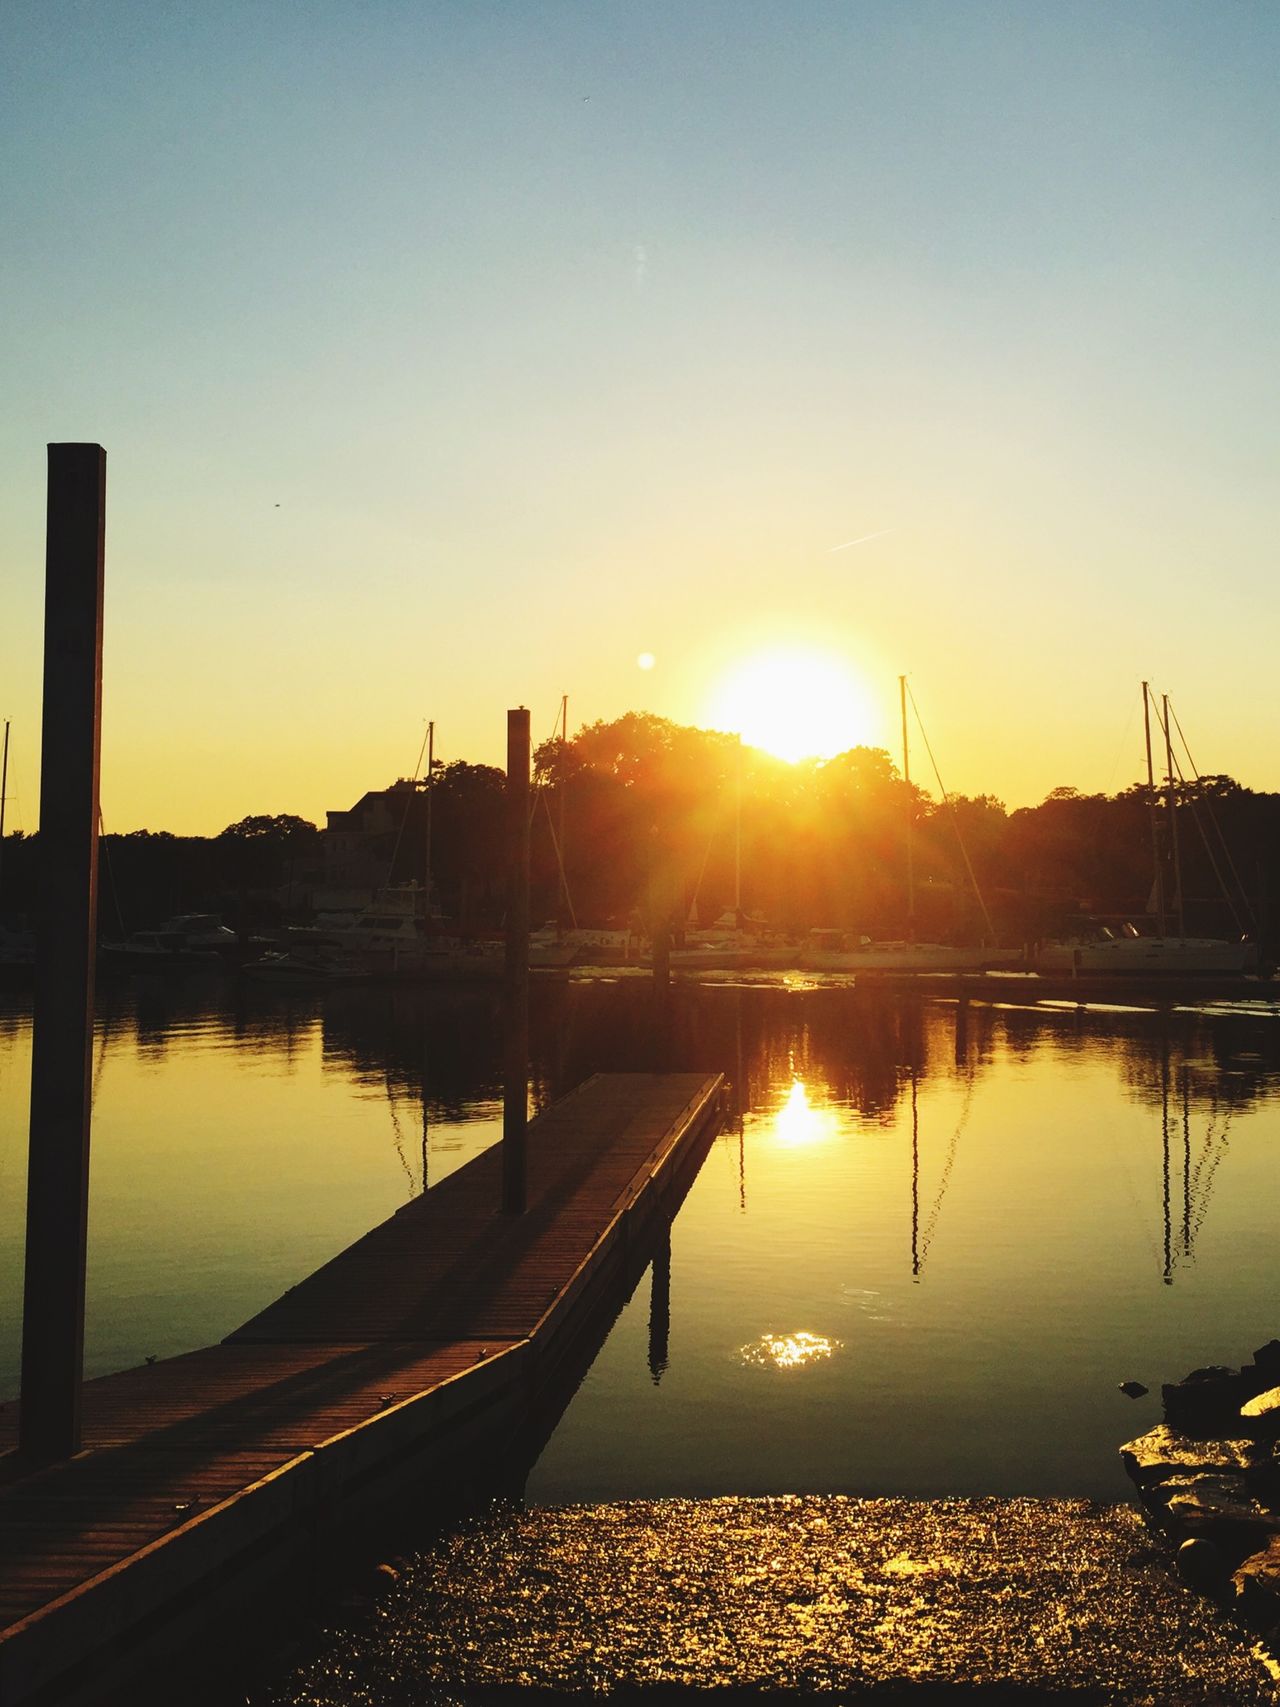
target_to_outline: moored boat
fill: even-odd
[[[1146,680],[1142,684],[1147,792],[1151,829],[1153,882],[1149,906],[1154,929],[1145,932],[1130,920],[1118,926],[1098,918],[1082,918],[1060,936],[1040,943],[1033,954],[1036,971],[1169,977],[1244,974],[1258,970],[1257,944],[1244,934],[1234,940],[1186,935],[1176,785],[1171,710],[1167,694],[1157,712],[1165,742],[1165,774],[1162,786],[1157,788],[1151,739],[1151,691]],[[1166,882],[1172,877],[1172,897],[1166,906]],[[1169,930],[1171,912],[1178,929]]]
[[[1132,922],[1117,930],[1101,921],[1086,921],[1076,930],[1038,945],[1033,960],[1037,971],[1141,975],[1145,974],[1197,976],[1217,974],[1244,974],[1257,969],[1257,950],[1254,942],[1142,933]]]
[[[1022,950],[898,940],[879,940],[828,930],[814,930],[799,959],[804,970],[835,972],[963,972],[1015,967],[1023,962]]]
[[[223,925],[219,916],[209,913],[189,913],[174,916],[154,929],[133,932],[123,939],[102,942],[99,958],[104,966],[139,971],[193,970],[202,968],[216,970],[224,967],[239,954],[241,946],[237,933]]]

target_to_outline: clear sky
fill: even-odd
[[[9,827],[36,827],[45,442],[96,438],[109,450],[103,805],[106,827],[213,831],[249,811],[320,815],[411,769],[429,716],[441,756],[502,762],[505,707],[526,702],[541,738],[567,691],[572,725],[636,708],[705,723],[731,671],[771,647],[816,648],[858,678],[849,739],[896,746],[896,675],[908,671],[948,786],[1026,805],[1059,784],[1111,790],[1138,777],[1140,678],[1171,692],[1201,768],[1280,790],[1276,559],[1280,238],[1280,11],[1270,1],[794,0],[369,0],[299,5],[260,0],[6,0],[0,11],[0,714],[14,719]]]

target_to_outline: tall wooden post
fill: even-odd
[[[79,1449],[88,1192],[94,968],[96,933],[106,451],[97,444],[49,445],[37,950],[34,1013],[19,1446],[35,1462],[69,1457]]]
[[[522,1214],[526,1206],[526,1139],[528,1084],[528,975],[530,828],[530,713],[522,707],[507,712],[506,842],[507,846],[507,895],[506,918],[504,1092],[502,1155],[502,1208],[506,1213]]]
[[[6,719],[4,728],[3,759],[0,769],[0,866],[2,866],[5,828],[5,814],[7,795],[7,778],[10,732],[10,721]]]

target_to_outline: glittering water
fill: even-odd
[[[1122,1495],[1115,1445],[1155,1420],[1157,1399],[1127,1400],[1117,1384],[1133,1377],[1152,1387],[1200,1363],[1237,1361],[1280,1330],[1271,1282],[1280,1198],[1280,1020],[1266,1009],[1153,1012],[956,1004],[842,989],[729,984],[678,991],[668,1064],[728,1074],[736,1103],[662,1249],[618,1319],[529,1479],[532,1500],[793,1491]],[[87,1365],[93,1374],[216,1340],[418,1190],[493,1142],[499,1133],[499,1016],[490,996],[355,990],[294,997],[233,986],[150,987],[140,982],[103,991],[96,1046]],[[533,1011],[534,1102],[560,1095],[591,1071],[654,1065],[657,1040],[644,983],[540,985]],[[26,998],[0,994],[0,1394],[16,1389],[29,1032]]]

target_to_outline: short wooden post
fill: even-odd
[[[507,846],[507,895],[506,918],[504,1093],[502,1152],[502,1208],[506,1213],[522,1214],[526,1206],[526,1139],[528,1095],[528,976],[530,825],[530,713],[525,707],[507,712],[506,842]]]
[[[34,1013],[19,1446],[35,1462],[73,1456],[79,1449],[85,1282],[97,882],[106,456],[101,445],[49,445],[37,950]]]
[[[648,1364],[652,1381],[656,1386],[668,1368],[669,1360],[671,1257],[671,1223],[664,1216],[660,1235],[656,1245],[652,1262],[650,1311],[648,1329]]]

